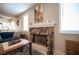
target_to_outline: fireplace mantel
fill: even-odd
[[[56,22],[52,22],[48,23],[36,23],[30,26],[30,28],[42,27],[54,27],[55,23]]]

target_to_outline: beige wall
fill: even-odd
[[[57,55],[61,54],[65,54],[65,40],[70,40],[79,41],[79,35],[74,34],[76,35],[73,34],[63,34],[59,33],[59,4],[51,3],[53,4],[44,4],[44,22],[46,22],[50,20],[50,21],[55,22],[56,22],[54,30],[55,34],[54,47],[54,54],[59,54]],[[26,12],[24,13],[29,15],[29,28],[31,26],[30,23],[32,23],[32,25],[35,24],[34,21],[34,8],[32,8]],[[19,19],[20,19],[21,22],[22,20],[22,16],[25,14],[21,15]],[[22,23],[20,27],[21,28],[22,28]],[[22,30],[23,29],[21,29],[21,30]]]
[[[18,30],[18,32],[23,31],[23,19],[24,18],[21,17],[17,18],[19,20],[19,24],[17,28]]]
[[[28,27],[30,27],[30,23],[33,23],[34,21],[33,14],[34,16],[33,9],[33,8],[29,10],[21,15],[16,19],[19,19],[20,20],[19,24],[19,28],[17,28],[21,30],[19,31],[23,31],[23,16],[27,14],[28,14],[29,24],[28,22]]]

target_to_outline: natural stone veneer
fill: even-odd
[[[54,43],[53,44],[54,40],[54,27],[38,27],[34,28],[30,28],[30,36],[33,41],[33,34],[46,35],[47,35],[47,50],[48,48],[47,53],[48,54],[50,55],[53,54],[54,46],[53,47]]]

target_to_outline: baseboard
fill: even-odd
[[[54,55],[65,55],[65,52],[64,51],[54,50]]]

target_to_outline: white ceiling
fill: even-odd
[[[33,3],[0,3],[0,15],[9,16],[7,17],[12,17],[20,14],[26,10],[27,10],[37,4]]]

